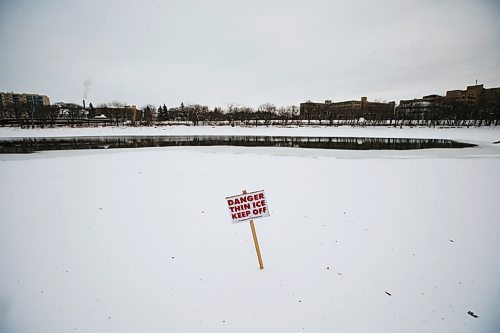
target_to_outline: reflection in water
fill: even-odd
[[[457,148],[472,147],[476,145],[443,139],[382,138],[352,137],[302,137],[268,136],[118,136],[111,137],[82,137],[60,138],[30,138],[0,139],[0,153],[29,153],[38,151],[122,148],[160,147],[179,146],[233,146],[256,147],[285,147],[327,149],[362,150],[402,150],[436,148]]]

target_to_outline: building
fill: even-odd
[[[360,101],[350,100],[352,101],[346,101],[334,103],[334,110],[337,111],[343,112],[350,111],[359,111],[366,110],[367,104],[367,102],[366,97],[362,97]]]
[[[418,118],[432,111],[437,111],[442,109],[443,107],[445,97],[438,95],[434,94],[432,95],[428,95],[418,99],[417,98],[409,100],[401,100],[397,109],[397,114],[401,116],[405,116],[412,115]]]
[[[93,109],[93,113],[97,116],[101,116],[104,115],[108,119],[112,119],[118,121],[135,121],[140,119],[142,114],[135,105],[127,105],[125,106],[115,106],[97,107]]]
[[[469,105],[491,105],[493,104],[498,106],[500,103],[500,87],[494,88],[484,88],[483,84],[478,85],[467,86],[466,90],[453,90],[447,91],[446,95],[446,99],[450,102],[461,102],[465,103]]]
[[[0,108],[8,108],[18,106],[36,106],[41,105],[46,106],[50,105],[50,101],[48,96],[35,94],[18,93],[8,92],[0,92]]]
[[[312,119],[331,118],[329,117],[337,118],[342,117],[348,114],[352,115],[375,116],[384,113],[393,115],[395,108],[395,103],[394,101],[386,103],[382,102],[371,102],[367,100],[367,97],[361,97],[361,100],[354,100],[338,102],[332,102],[331,100],[327,100],[323,103],[319,103],[308,101],[300,104],[300,116],[309,117]]]
[[[481,83],[480,85],[467,86],[466,90],[451,90],[447,91],[445,96],[435,95],[428,95],[418,99],[405,100],[401,100],[396,110],[398,115],[406,117],[410,116],[415,119],[434,117],[431,113],[439,113],[439,116],[455,114],[457,110],[469,112],[475,110],[491,111],[494,112],[500,107],[500,88],[494,88],[486,89]]]
[[[302,117],[303,116],[307,117],[311,119],[320,119],[323,115],[327,115],[334,110],[334,106],[331,100],[327,100],[323,103],[318,103],[309,100],[300,104],[299,113]]]

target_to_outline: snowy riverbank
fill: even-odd
[[[436,128],[418,127],[408,128],[380,127],[351,127],[347,126],[337,127],[239,127],[221,126],[217,127],[201,126],[183,126],[133,127],[110,127],[78,128],[71,128],[67,127],[51,128],[22,129],[14,127],[0,127],[0,138],[5,137],[56,137],[79,136],[100,136],[141,135],[265,135],[288,136],[323,136],[382,137],[405,138],[429,138],[440,139],[471,140],[489,143],[500,140],[500,127],[462,128]]]

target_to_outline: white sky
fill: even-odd
[[[434,93],[444,94],[446,90],[462,89],[478,80],[487,87],[500,87],[500,2],[493,0],[351,1],[237,0],[129,1],[0,0],[0,91],[30,92],[49,95],[52,103],[60,101],[81,103],[87,86],[87,101],[96,104],[116,100],[137,105],[166,103],[168,107],[192,103],[221,106],[231,103],[255,106],[268,102],[278,105],[297,105],[306,99],[343,101],[367,96],[369,100],[396,100],[412,98]]]

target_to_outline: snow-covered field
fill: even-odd
[[[280,148],[190,147],[45,152],[26,155],[0,155],[0,333],[33,332],[435,332],[498,332],[500,328],[500,209],[500,143],[500,128],[463,129],[323,128],[159,128],[119,128],[27,130],[0,128],[0,137],[96,135],[156,135],[215,134],[402,137],[455,139],[480,145],[474,148],[409,151],[333,151]],[[255,221],[265,267],[259,271],[249,223],[232,224],[224,197],[242,192],[265,189],[271,217]]]

